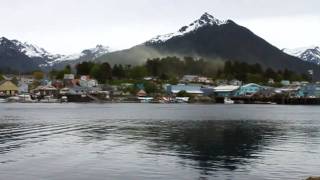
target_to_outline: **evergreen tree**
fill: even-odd
[[[93,67],[94,63],[90,62],[85,62],[81,63],[77,65],[76,66],[77,75],[89,75],[92,67]]]

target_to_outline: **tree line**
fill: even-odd
[[[226,63],[225,61],[224,69],[219,71],[216,76],[221,78],[228,79],[237,79],[244,82],[253,83],[266,83],[271,79],[272,79],[276,82],[280,82],[281,80],[298,81],[310,81],[310,77],[306,74],[302,74],[296,73],[287,69],[281,70],[277,70],[277,71],[271,68],[267,68],[265,69],[259,64],[250,64],[242,62],[237,62],[227,61]]]
[[[202,59],[195,59],[191,57],[186,57],[182,59],[177,57],[167,57],[161,58],[148,59],[145,64],[136,66],[116,64],[113,66],[106,62],[104,63],[84,62],[77,64],[73,70],[69,64],[62,70],[58,71],[54,70],[49,73],[51,77],[58,79],[63,79],[64,74],[69,74],[73,72],[78,76],[85,75],[89,75],[99,81],[99,83],[105,83],[114,80],[140,80],[147,76],[157,77],[160,80],[174,82],[179,78],[186,74],[205,76],[215,79],[225,79],[229,80],[236,79],[244,82],[263,83],[267,83],[269,79],[273,79],[274,81],[279,82],[282,80],[299,81],[307,81],[311,79],[305,74],[299,74],[286,69],[277,71],[271,68],[264,69],[260,64],[250,64],[242,62],[237,62],[227,61],[223,64]]]

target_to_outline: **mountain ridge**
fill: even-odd
[[[304,61],[312,63],[318,65],[320,65],[320,50],[319,46],[308,46],[310,47],[305,47],[293,49],[283,49],[284,52],[288,54],[299,58]]]
[[[11,40],[1,36],[0,41],[0,69],[8,69],[17,70],[22,72],[36,70],[36,69],[47,70],[57,67],[61,67],[66,64],[70,63],[74,63],[78,61],[91,61],[105,54],[110,52],[110,48],[106,46],[98,45],[94,48],[86,49],[77,54],[67,55],[57,54],[53,54],[47,51],[43,48],[37,46],[26,42],[21,42],[15,39]]]
[[[250,64],[259,63],[265,68],[272,68],[278,70],[282,70],[286,69],[301,73],[306,73],[312,68],[320,78],[320,72],[316,69],[312,63],[301,61],[300,59],[285,53],[262,38],[258,36],[248,29],[231,20],[222,21],[215,18],[212,15],[205,13],[198,19],[187,26],[183,26],[175,33],[171,33],[163,35],[159,35],[147,41],[132,48],[107,54],[97,59],[100,62],[108,62],[112,64],[118,64],[122,63],[135,65],[144,63],[147,59],[168,56],[180,56],[178,57],[190,56],[198,58],[203,58],[212,61],[225,61],[229,60],[234,61],[245,62]],[[150,53],[146,52],[147,49]]]
[[[99,45],[93,48],[82,51],[80,54],[68,55],[51,54],[42,48],[26,43],[22,43],[18,41],[1,38],[0,47],[0,69],[3,64],[9,67],[19,66],[18,70],[30,69],[39,68],[44,69],[61,68],[68,64],[74,65],[80,62],[86,61],[107,62],[111,64],[140,65],[152,58],[159,58],[169,56],[185,57],[188,56],[205,59],[209,61],[220,62],[229,60],[234,61],[245,62],[251,64],[259,63],[265,68],[272,68],[276,70],[282,70],[286,69],[301,73],[306,73],[313,68],[316,76],[320,77],[320,71],[311,63],[307,61],[303,61],[299,58],[289,55],[255,34],[247,28],[238,24],[231,20],[220,20],[205,12],[202,16],[186,26],[179,28],[177,32],[163,35],[159,35],[143,43],[128,49],[111,52],[109,48]],[[14,54],[20,58],[14,59]],[[1,41],[7,42],[2,44]]]

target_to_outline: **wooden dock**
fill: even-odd
[[[320,105],[320,98],[297,98],[279,97],[262,98],[256,97],[231,97],[232,100],[236,102],[234,103],[241,104],[267,104],[274,103],[282,105]],[[224,97],[215,97],[216,103],[224,103]]]

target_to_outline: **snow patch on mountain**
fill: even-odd
[[[12,40],[13,43],[17,46],[19,51],[23,53],[29,57],[33,58],[34,57],[47,57],[52,55],[44,49],[39,47],[35,45],[29,44],[25,42],[23,43],[19,41],[15,40]]]
[[[216,25],[218,26],[229,23],[227,22],[229,21],[222,21],[207,13],[205,13],[197,20],[187,26],[182,26],[184,27],[180,28],[178,32],[161,35],[157,36],[149,41],[147,42],[154,43],[164,42],[166,41],[173,38],[174,37],[182,36],[188,33],[195,31],[200,28],[206,26],[212,26]]]
[[[284,52],[288,54],[299,58],[305,61],[310,62],[315,64],[320,65],[320,50],[319,46],[311,46],[309,47],[305,47],[293,49],[283,49]]]
[[[108,53],[112,52],[108,46],[98,45],[94,48],[84,50],[80,53],[73,54],[69,55],[58,55],[59,57],[47,63],[50,66],[52,66],[58,63],[69,61],[71,61],[83,59],[85,60],[92,59],[92,60],[100,57]],[[44,65],[41,66],[45,66],[45,63]]]
[[[10,40],[4,37],[0,37],[0,45],[4,45],[24,54],[30,58],[39,62],[39,67],[48,67],[53,66],[56,64],[68,61],[74,61],[79,59],[90,60],[100,57],[105,54],[111,52],[110,48],[106,46],[101,45],[97,45],[96,47],[89,49],[84,50],[80,53],[68,55],[54,54],[50,53],[43,48],[39,47],[35,45],[24,42],[24,43],[17,40]]]

